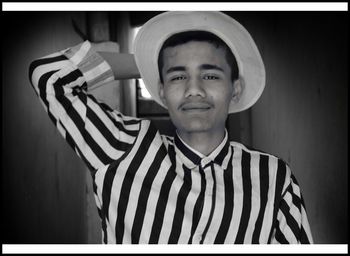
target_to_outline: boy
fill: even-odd
[[[31,64],[30,75],[33,86],[56,126],[67,141],[88,166],[93,177],[95,198],[102,224],[103,243],[312,243],[312,238],[299,186],[287,164],[275,156],[250,149],[239,143],[229,141],[225,125],[228,114],[242,111],[250,107],[258,100],[265,86],[265,69],[258,49],[247,31],[233,19],[219,12],[168,12],[159,15],[148,21],[138,33],[135,44],[135,64],[132,60],[118,59],[118,55],[99,51],[99,45],[93,45],[87,41],[79,45],[35,61]],[[168,109],[170,117],[176,128],[176,134],[172,137],[161,135],[150,121],[125,116],[96,101],[87,91],[93,86],[105,85],[114,79],[124,78],[136,73],[137,68],[154,100]]]

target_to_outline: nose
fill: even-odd
[[[186,98],[193,96],[199,96],[204,98],[206,95],[205,91],[203,87],[203,84],[201,80],[197,78],[191,78],[187,80],[185,95]]]

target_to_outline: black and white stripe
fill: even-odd
[[[204,156],[189,147],[176,134],[174,138],[161,135],[150,121],[127,117],[99,103],[93,96],[87,94],[86,89],[113,80],[107,63],[90,48],[89,41],[80,45],[42,59],[37,60],[32,63],[29,70],[32,84],[50,117],[68,143],[87,165],[91,171],[94,183],[94,192],[99,214],[102,220],[103,243],[295,243],[312,243],[312,238],[299,185],[286,163],[274,156],[250,149],[236,142],[229,142],[227,134],[224,140],[215,151],[208,156]]]

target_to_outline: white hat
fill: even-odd
[[[184,11],[178,12],[172,11],[163,13],[154,17],[144,24],[136,36],[134,47],[135,60],[141,76],[148,90],[152,97],[157,103],[166,108],[162,102],[159,95],[159,84],[158,58],[159,52],[164,42],[171,36],[177,33],[188,31],[205,31],[213,33],[224,41],[231,49],[237,61],[239,72],[239,78],[243,89],[238,101],[231,101],[229,108],[229,113],[233,113],[242,111],[252,106],[258,99],[261,95],[265,86],[265,70],[263,62],[258,49],[255,43],[249,33],[240,23],[228,16],[220,12],[214,12]]]

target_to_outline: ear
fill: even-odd
[[[164,84],[163,84],[160,82],[158,82],[159,94],[161,100],[164,105],[167,106],[165,96],[164,88]]]
[[[232,98],[231,100],[235,103],[237,103],[239,100],[242,94],[243,90],[243,86],[241,80],[242,79],[238,79],[234,81],[233,86],[233,93]]]

